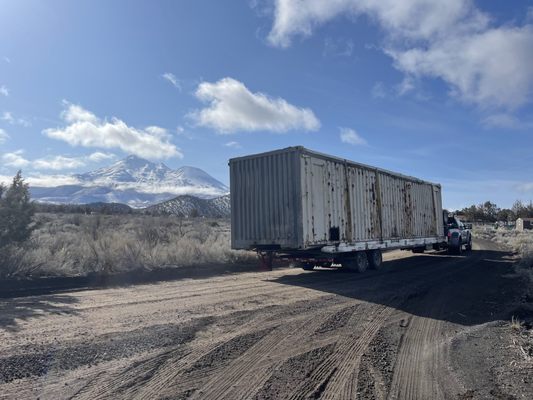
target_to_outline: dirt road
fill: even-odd
[[[80,291],[0,300],[0,398],[80,399],[119,398],[269,399],[288,398],[354,399],[533,398],[532,379],[527,372],[513,370],[511,362],[515,356],[507,321],[519,311],[521,282],[510,274],[512,264],[507,253],[500,251],[489,242],[477,242],[473,251],[465,255],[389,253],[383,270],[357,274],[335,271],[308,271],[290,269],[183,280],[122,288]]]

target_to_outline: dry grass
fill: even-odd
[[[527,295],[533,298],[533,231],[529,230],[522,231],[517,231],[513,229],[485,227],[474,227],[474,236],[491,240],[501,244],[516,253],[519,258],[515,269],[517,274],[521,276],[525,280],[529,282]]]
[[[521,330],[523,326],[523,322],[513,316],[512,316],[510,324],[510,328],[516,331],[520,331]]]
[[[515,268],[516,274],[522,278],[528,283],[525,295],[526,302],[524,307],[528,308],[530,303],[527,299],[533,298],[533,231],[525,231],[521,232],[504,228],[482,227],[477,227],[474,231],[474,235],[481,238],[492,240],[505,246],[516,253],[519,258]],[[523,365],[529,368],[533,365],[533,329],[531,329],[531,320],[527,323],[513,316],[510,321],[509,325],[513,333],[512,337],[513,345],[517,350],[523,359]]]
[[[116,273],[140,268],[147,269],[169,266],[181,266],[210,263],[233,263],[252,260],[254,253],[231,250],[229,223],[224,220],[186,219],[174,217],[157,217],[137,215],[90,215],[68,214],[38,214],[36,218],[37,226],[30,239],[23,247],[12,246],[0,253],[0,272],[5,276],[78,276],[93,273]]]
[[[533,270],[533,231],[527,230],[521,232],[513,229],[499,228],[496,229],[488,226],[481,226],[479,227],[475,227],[473,232],[476,237],[492,240],[503,245],[516,253],[520,258],[520,266],[531,269]]]

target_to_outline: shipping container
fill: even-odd
[[[233,249],[251,249],[270,251],[299,252],[319,249],[327,254],[371,249],[419,247],[444,242],[443,216],[440,185],[378,168],[312,151],[301,146],[230,159],[231,223],[231,240]]]

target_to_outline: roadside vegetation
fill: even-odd
[[[519,258],[515,268],[516,274],[526,282],[526,291],[523,297],[523,308],[521,311],[524,315],[523,320],[518,316],[512,316],[510,323],[510,327],[512,332],[512,343],[522,357],[524,362],[531,368],[533,365],[533,230],[518,231],[501,227],[497,228],[486,226],[479,226],[474,229],[474,236],[494,241],[501,244],[514,252]]]
[[[501,244],[516,253],[520,258],[518,265],[523,269],[533,273],[533,231],[531,230],[518,231],[514,229],[510,229],[503,227],[496,228],[492,226],[475,226],[473,232],[476,237],[491,240]]]
[[[221,264],[251,261],[256,256],[252,253],[231,250],[230,243],[229,222],[225,220],[209,220],[201,218],[156,217],[139,215],[65,214],[42,213],[34,215],[35,227],[27,242],[10,247],[9,255],[2,265],[4,276],[83,276],[91,273],[110,274],[140,269],[154,269],[164,267],[177,267],[211,263]]]
[[[251,261],[256,256],[249,252],[231,250],[229,221],[199,218],[164,217],[124,213],[109,215],[94,211],[89,214],[55,213],[35,213],[36,206],[30,201],[28,189],[19,171],[9,187],[0,186],[0,278],[47,276],[82,276],[94,273],[109,274],[141,269],[189,266],[201,264],[221,264]]]

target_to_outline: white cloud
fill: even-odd
[[[5,130],[4,130],[0,128],[0,144],[1,144],[8,140],[10,137]]]
[[[0,119],[11,124],[13,124],[15,120],[14,119],[11,112],[6,111],[5,110],[0,118]]]
[[[62,170],[78,168],[86,166],[90,162],[99,162],[112,159],[116,157],[113,153],[94,152],[87,156],[73,157],[58,155],[37,159],[32,162],[32,167],[36,169],[55,170]]]
[[[476,8],[472,0],[329,0],[276,0],[273,26],[267,39],[273,46],[288,47],[295,36],[310,36],[317,27],[341,16],[348,16],[354,19],[361,15],[366,15],[380,26],[385,33],[384,52],[392,57],[395,67],[406,74],[408,79],[399,87],[400,93],[410,91],[413,82],[408,80],[413,77],[428,77],[442,79],[450,86],[452,94],[463,101],[486,107],[516,108],[530,101],[533,87],[533,25],[516,26],[508,25],[498,27],[492,26],[490,16]]]
[[[405,76],[401,83],[397,85],[396,90],[399,96],[402,96],[410,92],[415,89],[415,85],[413,80],[410,76]]]
[[[73,169],[85,166],[90,162],[98,162],[112,159],[116,155],[109,153],[95,152],[87,156],[73,157],[59,155],[40,158],[33,160],[29,160],[23,157],[24,152],[23,150],[19,150],[12,153],[6,153],[2,156],[2,160],[6,166],[19,167],[17,168],[30,166],[34,169],[39,170],[62,170]],[[0,128],[0,139],[1,137],[1,130]]]
[[[365,145],[367,144],[366,140],[361,137],[354,129],[346,128],[339,128],[340,132],[340,138],[342,142],[353,145]]]
[[[65,108],[60,115],[63,120],[69,123],[84,122],[88,122],[94,124],[99,124],[99,119],[96,115],[78,105],[72,104],[65,100],[63,100],[63,104]]]
[[[87,165],[83,159],[75,157],[54,156],[52,157],[48,157],[35,160],[32,164],[33,168],[38,169],[58,170],[71,169],[81,167]]]
[[[373,98],[378,99],[382,99],[387,97],[387,90],[384,84],[384,83],[379,81],[375,83],[372,89],[371,93]]]
[[[30,184],[30,186],[47,187],[52,187],[64,185],[72,185],[79,184],[79,180],[74,177],[69,175],[50,175],[34,173],[29,175],[24,176],[25,182]],[[10,176],[0,175],[0,183],[8,184],[14,179]]]
[[[28,127],[31,126],[31,122],[23,118],[15,118],[12,113],[8,111],[4,111],[0,117],[0,120],[4,121],[12,125],[19,125],[24,127]]]
[[[315,28],[341,15],[357,16],[362,15],[368,15],[388,31],[409,39],[428,39],[447,36],[450,26],[459,24],[459,31],[481,29],[487,25],[488,17],[476,9],[471,0],[406,0],[402,1],[392,0],[276,0],[273,26],[268,38],[269,42],[274,46],[289,47],[294,36],[310,36]]]
[[[405,73],[417,76],[427,76],[444,79],[452,89],[452,93],[464,101],[481,105],[506,108],[515,108],[526,103],[530,99],[533,83],[533,25],[520,28],[507,27],[492,29],[466,36],[451,37],[434,43],[427,48],[416,48],[405,51],[388,50],[388,54],[394,59],[396,67]]]
[[[175,131],[177,136],[180,137],[185,138],[190,140],[194,138],[193,137],[191,133],[182,126],[177,126]]]
[[[9,95],[9,90],[5,85],[1,85],[3,86],[0,86],[0,95],[2,95],[6,97],[10,96]]]
[[[353,54],[354,44],[350,38],[346,40],[341,38],[336,39],[329,37],[325,37],[324,43],[323,56],[349,57]]]
[[[6,56],[4,56],[3,59],[6,63],[11,63],[11,59]]]
[[[282,98],[273,98],[260,92],[252,93],[243,83],[231,78],[224,78],[214,83],[204,82],[199,85],[195,93],[198,99],[209,104],[208,107],[195,111],[189,115],[198,125],[212,128],[222,133],[231,133],[239,131],[268,131],[281,133],[293,130],[313,131],[319,129],[320,122],[309,108],[300,108],[290,104]]]
[[[529,121],[522,121],[514,115],[507,113],[499,113],[490,115],[481,121],[482,125],[486,128],[522,129],[533,128],[533,122]]]
[[[21,168],[26,166],[30,164],[30,161],[24,158],[22,155],[25,152],[22,150],[17,150],[17,151],[9,153],[4,153],[1,158],[2,158],[2,161],[5,166],[9,166],[17,168]]]
[[[153,126],[143,129],[139,129],[128,126],[125,122],[117,118],[113,118],[109,121],[100,119],[94,114],[80,106],[64,102],[66,108],[61,114],[62,119],[69,124],[63,127],[46,129],[42,132],[48,137],[64,141],[73,146],[79,146],[111,149],[116,148],[128,153],[137,155],[144,158],[157,159],[173,157],[183,158],[183,155],[177,147],[170,142],[170,136],[165,129]]]
[[[92,162],[99,162],[113,159],[117,156],[115,154],[109,153],[97,152],[95,152],[86,157],[88,160]]]
[[[239,149],[243,147],[238,142],[234,141],[233,141],[231,141],[226,143],[223,145],[230,148]]]
[[[160,76],[169,82],[177,89],[180,91],[182,90],[181,82],[178,80],[174,74],[167,72],[163,74]]]

